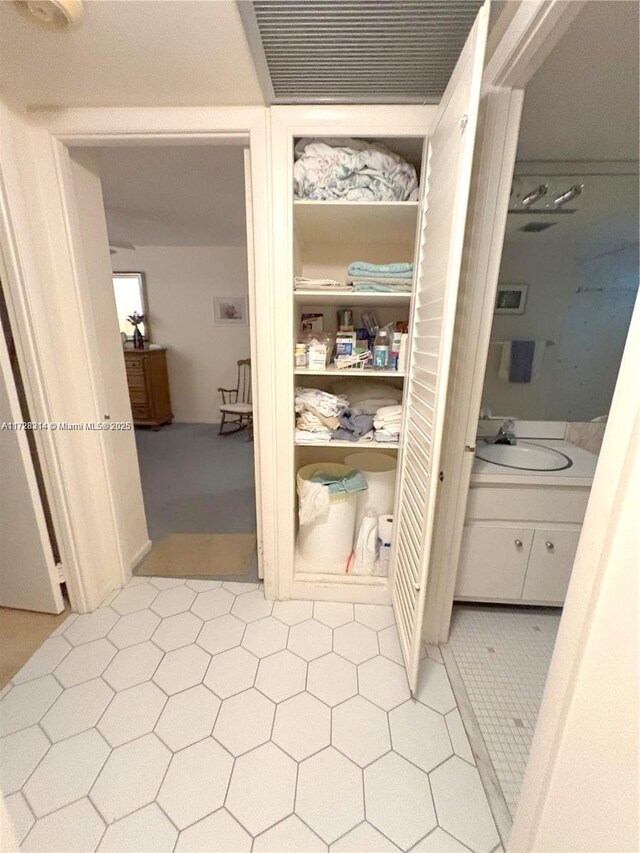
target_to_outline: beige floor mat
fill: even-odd
[[[227,534],[170,534],[154,546],[142,565],[135,573],[139,575],[167,577],[187,577],[245,575],[250,571],[253,556],[256,549],[256,535],[252,533],[232,533]]]
[[[59,615],[5,608],[0,608],[0,689],[5,686],[47,639],[53,632],[71,614],[67,601],[65,611]]]

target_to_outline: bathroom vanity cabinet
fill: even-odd
[[[477,463],[472,476],[455,591],[455,600],[540,605],[562,605],[567,591],[590,491],[596,460],[596,456],[562,441],[546,443],[561,445],[562,451],[573,457],[574,466],[560,475],[516,473],[504,474],[493,464]]]

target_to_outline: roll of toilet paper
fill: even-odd
[[[392,540],[393,524],[393,516],[386,514],[378,517],[378,537],[383,545],[390,545]]]
[[[378,575],[384,577],[388,576],[389,572],[393,526],[393,516],[386,514],[378,517],[379,560],[378,561]]]

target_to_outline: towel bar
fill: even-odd
[[[490,345],[503,345],[506,343],[510,343],[513,341],[504,341],[499,340],[495,341],[489,341]],[[555,341],[551,340],[546,340],[546,344],[547,346],[551,346],[555,345]]]

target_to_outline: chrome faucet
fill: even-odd
[[[507,418],[502,422],[496,435],[485,439],[488,444],[498,444],[515,445],[517,441],[514,431],[515,423],[513,419]]]

